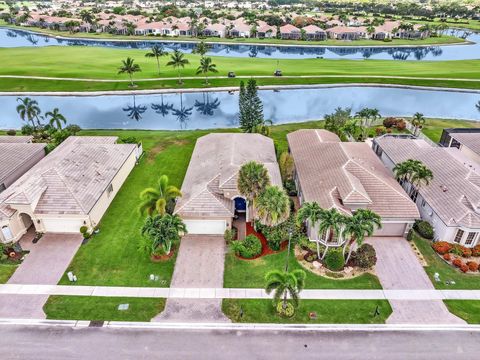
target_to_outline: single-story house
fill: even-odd
[[[133,144],[116,144],[117,137],[81,137],[71,136],[41,160],[4,191],[0,195],[0,241],[5,242],[18,241],[25,232],[33,225],[37,232],[70,233],[78,233],[81,226],[86,226],[91,229],[97,225],[118,191],[135,165],[141,152],[141,146]]]
[[[433,226],[435,233],[435,239],[456,243],[469,247],[474,247],[480,240],[480,169],[469,166],[468,161],[461,151],[455,148],[434,147],[423,140],[390,136],[386,135],[375,139],[372,146],[378,156],[391,171],[395,165],[409,159],[421,160],[433,173],[433,179],[429,185],[423,185],[420,189],[416,189],[408,182],[402,185],[417,205],[422,218],[427,221]]]
[[[374,236],[391,237],[405,237],[416,219],[420,217],[415,205],[366,143],[356,142],[342,142],[336,134],[325,130],[317,129],[292,131],[287,137],[290,151],[293,158],[295,167],[294,176],[298,192],[300,204],[307,202],[317,202],[321,208],[326,209],[336,208],[341,213],[350,216],[358,209],[370,209],[382,217],[382,228],[375,231]],[[328,239],[327,234],[318,235],[318,229],[308,225],[308,233],[311,240],[319,241],[329,246],[341,246],[345,241],[339,233],[332,239]]]
[[[214,24],[210,24],[206,25],[205,29],[203,30],[202,35],[207,36],[219,37],[221,38],[225,37],[226,33],[226,25],[218,23]]]
[[[315,25],[310,25],[303,27],[304,32],[305,30],[306,39],[309,40],[326,40],[327,36],[327,34],[324,30],[319,27]]]
[[[4,191],[38,162],[45,157],[45,150],[46,144],[42,143],[31,143],[30,137],[4,136],[0,136],[0,153],[2,157],[2,161],[0,161],[0,194]]]
[[[286,24],[288,25],[281,26],[280,29],[280,35],[282,39],[297,40],[301,39],[301,30],[298,28],[290,24]]]
[[[476,167],[480,167],[480,128],[451,128],[449,129],[444,129],[440,140],[439,144],[444,147],[453,147],[457,148],[469,158],[473,161],[479,165]]]
[[[330,38],[338,40],[354,40],[363,39],[367,38],[367,28],[364,26],[354,27],[340,26],[337,26],[327,29],[327,33]]]
[[[260,38],[272,38],[276,37],[277,32],[277,28],[275,26],[271,26],[266,23],[267,22],[260,21],[258,22],[257,33],[257,37]]]
[[[183,195],[177,202],[174,213],[182,217],[190,234],[223,234],[225,230],[231,228],[234,217],[239,214],[245,214],[246,221],[250,221],[250,212],[247,206],[245,198],[240,195],[237,188],[237,178],[240,167],[251,160],[261,163],[267,168],[272,184],[282,186],[281,178],[275,152],[273,140],[260,134],[236,133],[212,133],[199,138],[194,149],[181,190]]]

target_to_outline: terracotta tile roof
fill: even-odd
[[[323,33],[325,33],[325,31],[319,27],[315,25],[309,25],[304,27],[303,26],[303,30],[308,34]]]
[[[6,213],[11,212],[8,207],[15,204],[29,204],[33,206],[35,214],[88,214],[125,162],[136,148],[134,144],[115,144],[117,137],[75,137],[71,136],[33,167],[6,190],[0,194],[0,208]]]
[[[300,33],[301,31],[300,29],[290,24],[286,24],[286,25],[280,27],[280,33],[284,34],[285,33],[292,33],[296,32]]]
[[[175,212],[183,216],[206,216],[231,217],[234,213],[234,205],[232,200],[223,196],[225,191],[237,192],[237,181],[238,171],[242,165],[249,161],[256,161],[265,165],[269,173],[272,184],[281,186],[282,183],[278,166],[273,142],[270,138],[257,134],[227,133],[212,133],[198,139],[189,164],[181,190],[183,195],[176,205]]]
[[[394,163],[399,163],[409,159],[416,159],[422,161],[433,173],[434,177],[430,185],[421,187],[419,193],[433,209],[446,225],[451,226],[463,225],[463,226],[480,228],[480,187],[478,182],[479,174],[465,166],[449,153],[459,150],[436,147],[432,147],[423,140],[401,139],[386,136],[375,139],[385,153]]]
[[[2,143],[0,139],[0,152],[1,156],[0,167],[0,185],[9,176],[27,163],[32,157],[41,155],[39,153],[44,153],[46,144],[40,143],[36,144],[30,143]]]
[[[324,130],[299,130],[287,135],[290,150],[294,158],[295,166],[303,196],[305,202],[315,201],[323,208],[328,209],[334,207],[346,213],[351,213],[350,206],[361,205],[376,212],[383,218],[396,219],[412,219],[420,217],[417,208],[400,186],[391,176],[388,171],[367,144],[361,143],[340,142],[337,136]]]

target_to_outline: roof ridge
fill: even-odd
[[[56,168],[57,164],[55,164],[55,166],[51,168],[40,174],[41,177],[43,177],[45,173],[46,173],[49,171],[54,171],[56,174],[60,179],[65,186],[65,187],[75,201],[82,211],[87,212],[86,210],[79,201],[78,199],[71,190],[63,176],[60,174]],[[47,187],[48,189],[48,184]]]
[[[212,179],[207,182],[206,187],[194,195],[190,196],[192,197],[177,209],[174,210],[174,214],[178,213],[181,209],[182,209],[188,204],[195,199],[201,194],[205,192],[206,189],[208,192],[208,185],[214,180],[222,174],[218,173]]]

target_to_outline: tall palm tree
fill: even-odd
[[[287,220],[290,214],[290,200],[285,190],[277,186],[268,185],[265,189],[257,198],[255,203],[256,211],[258,215],[260,223],[267,226],[275,226]]]
[[[136,72],[140,72],[141,70],[140,66],[133,61],[135,60],[127,56],[127,59],[123,60],[122,59],[122,64],[120,68],[119,69],[118,74],[121,74],[126,73],[129,75],[132,88],[134,86],[133,79],[133,74]]]
[[[63,129],[62,128],[62,123],[66,124],[67,121],[65,117],[60,113],[58,108],[54,108],[53,111],[48,111],[50,112],[45,113],[45,118],[49,118],[49,122],[50,126],[54,127],[59,130]]]
[[[157,64],[158,73],[160,76],[160,65],[159,61],[160,57],[162,57],[168,55],[168,52],[166,52],[163,46],[164,45],[159,45],[155,44],[150,50],[151,51],[147,53],[146,52],[145,57],[152,58],[156,58]]]
[[[303,289],[305,285],[306,273],[300,269],[289,272],[275,270],[268,272],[265,277],[266,283],[265,289],[267,294],[269,294],[274,291],[273,299],[277,302],[282,300],[284,310],[287,306],[288,302],[288,296],[292,299],[294,307],[297,307],[299,303],[299,294]]]
[[[413,116],[412,120],[411,122],[414,127],[414,135],[418,136],[419,129],[422,128],[426,121],[426,120],[423,114],[418,112],[416,112]]]
[[[17,112],[23,121],[31,122],[33,129],[36,130],[36,127],[41,125],[39,117],[41,112],[37,101],[27,97],[24,98],[17,98],[17,100],[20,104],[15,108]],[[36,119],[37,125],[35,122]]]
[[[183,83],[181,77],[180,69],[185,67],[185,65],[189,64],[189,60],[185,58],[183,53],[178,50],[174,50],[174,51],[171,55],[171,60],[165,65],[170,66],[171,66],[178,71],[178,83],[181,84]]]
[[[297,224],[308,223],[308,226],[312,229],[314,229],[321,218],[324,210],[321,208],[317,202],[305,202],[298,211],[296,217]],[[317,254],[320,258],[320,252],[319,241],[316,241],[317,247]]]
[[[255,202],[257,198],[270,184],[270,179],[268,171],[264,165],[253,161],[251,161],[246,163],[240,168],[238,176],[237,185],[238,190],[241,195],[245,197],[245,198],[249,204],[253,204],[253,209],[255,209]],[[254,217],[252,213],[252,215],[252,220]]]
[[[345,216],[338,212],[337,208],[332,208],[327,210],[323,210],[320,214],[320,217],[318,223],[318,235],[320,239],[325,237],[325,245],[326,243],[324,254],[322,255],[322,259],[324,258],[327,252],[329,247],[328,243],[332,241],[335,237],[341,237],[341,232],[345,222]]]
[[[422,163],[422,164],[418,166],[415,170],[411,179],[412,183],[418,191],[421,187],[425,185],[429,185],[430,183],[433,179],[433,172]]]
[[[213,63],[211,58],[209,57],[202,57],[200,60],[200,65],[197,69],[196,74],[204,74],[205,76],[205,85],[208,85],[208,73],[210,72],[214,73],[218,73],[218,71],[216,68],[216,64]]]
[[[355,114],[355,117],[361,119],[362,123],[362,133],[362,139],[366,139],[369,129],[374,122],[381,117],[378,109],[372,108],[363,108]]]
[[[160,215],[164,215],[166,213],[168,204],[175,200],[177,198],[182,196],[181,192],[178,188],[174,186],[169,184],[169,180],[166,175],[162,175],[159,179],[156,187],[150,187],[143,190],[140,194],[140,199],[142,202],[140,205],[139,209],[141,213],[148,213],[151,217],[151,215],[156,213]]]
[[[350,237],[350,240],[354,240],[358,248],[362,245],[365,238],[366,237],[372,236],[376,228],[382,228],[381,218],[378,214],[368,209],[359,209],[350,217],[346,217],[342,236],[345,238]],[[349,252],[346,260],[347,264],[349,260],[354,246],[350,244]],[[350,241],[345,242],[344,253],[346,248],[346,247]]]
[[[170,254],[172,243],[180,239],[180,233],[186,234],[187,232],[186,226],[178,215],[165,214],[164,216],[158,215],[153,217],[149,216],[146,220],[144,225],[141,231],[142,235],[147,235],[152,242],[151,248],[153,252],[161,246],[166,254]]]
[[[402,185],[406,182],[411,182],[411,180],[415,170],[421,163],[420,161],[413,159],[409,159],[403,162],[399,163],[398,163],[394,166],[393,170],[395,177]]]
[[[94,22],[95,18],[92,12],[88,10],[85,9],[80,12],[80,16],[81,20],[91,25]]]

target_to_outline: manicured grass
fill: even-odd
[[[12,265],[4,264],[0,264],[0,284],[2,284],[6,283],[13,274],[15,271],[18,265]]]
[[[307,324],[311,323],[340,324],[344,323],[355,324],[372,324],[385,323],[385,320],[391,315],[392,310],[388,301],[384,300],[301,300],[295,314],[292,318],[283,318],[277,315],[273,307],[271,299],[224,299],[222,305],[222,310],[233,322],[254,323],[302,323]],[[309,317],[309,312],[316,312],[318,318],[313,320]],[[378,316],[374,316],[377,306],[380,313]],[[240,308],[243,312],[243,316],[240,318]]]
[[[466,274],[462,273],[453,267],[445,263],[434,251],[431,247],[431,242],[416,235],[415,234],[414,242],[423,255],[428,264],[425,268],[425,270],[436,289],[480,289],[480,275]],[[438,273],[440,277],[441,282],[436,282],[434,279],[434,273]],[[446,285],[444,281],[451,281],[455,281],[455,285]]]
[[[264,276],[271,270],[283,270],[285,265],[286,251],[279,253],[265,256],[254,260],[242,260],[237,258],[234,254],[230,253],[226,255],[224,275],[224,287],[229,288],[264,288],[265,284]],[[365,274],[353,279],[345,280],[335,280],[319,276],[303,268],[295,258],[292,252],[289,262],[289,270],[304,269],[307,275],[305,287],[309,289],[334,289],[338,288],[353,289],[382,289],[377,277],[370,274]]]
[[[162,131],[126,130],[90,130],[82,131],[81,135],[113,135],[121,137],[133,136],[142,141],[146,153],[138,165],[134,168],[102,219],[100,226],[100,233],[92,238],[88,243],[80,248],[67,271],[73,271],[78,277],[78,285],[142,286],[159,287],[165,287],[169,286],[174,267],[175,257],[167,262],[157,263],[151,262],[149,258],[140,253],[137,249],[140,232],[144,219],[137,211],[139,203],[139,193],[148,186],[153,186],[162,174],[166,174],[172,184],[180,188],[197,138],[213,131]],[[306,122],[308,123],[291,124],[272,127],[271,135],[278,143],[278,149],[286,150],[286,133],[301,128],[321,127],[322,122]],[[156,282],[148,280],[151,273],[160,276],[160,281]],[[65,274],[60,283],[70,284]],[[235,132],[239,129],[216,130],[214,131]]]
[[[81,320],[100,321],[135,321],[148,322],[155,316],[164,310],[166,300],[162,298],[133,298],[111,297],[66,296],[50,296],[43,309],[49,319]],[[128,310],[118,310],[119,304],[129,304]]]
[[[441,134],[444,128],[480,128],[480,122],[476,121],[459,120],[451,119],[427,119],[426,123],[422,131],[422,132],[432,140],[436,142],[440,141]]]
[[[459,317],[463,319],[470,324],[480,324],[480,301],[476,300],[444,300],[444,302],[448,308],[450,312]]]

